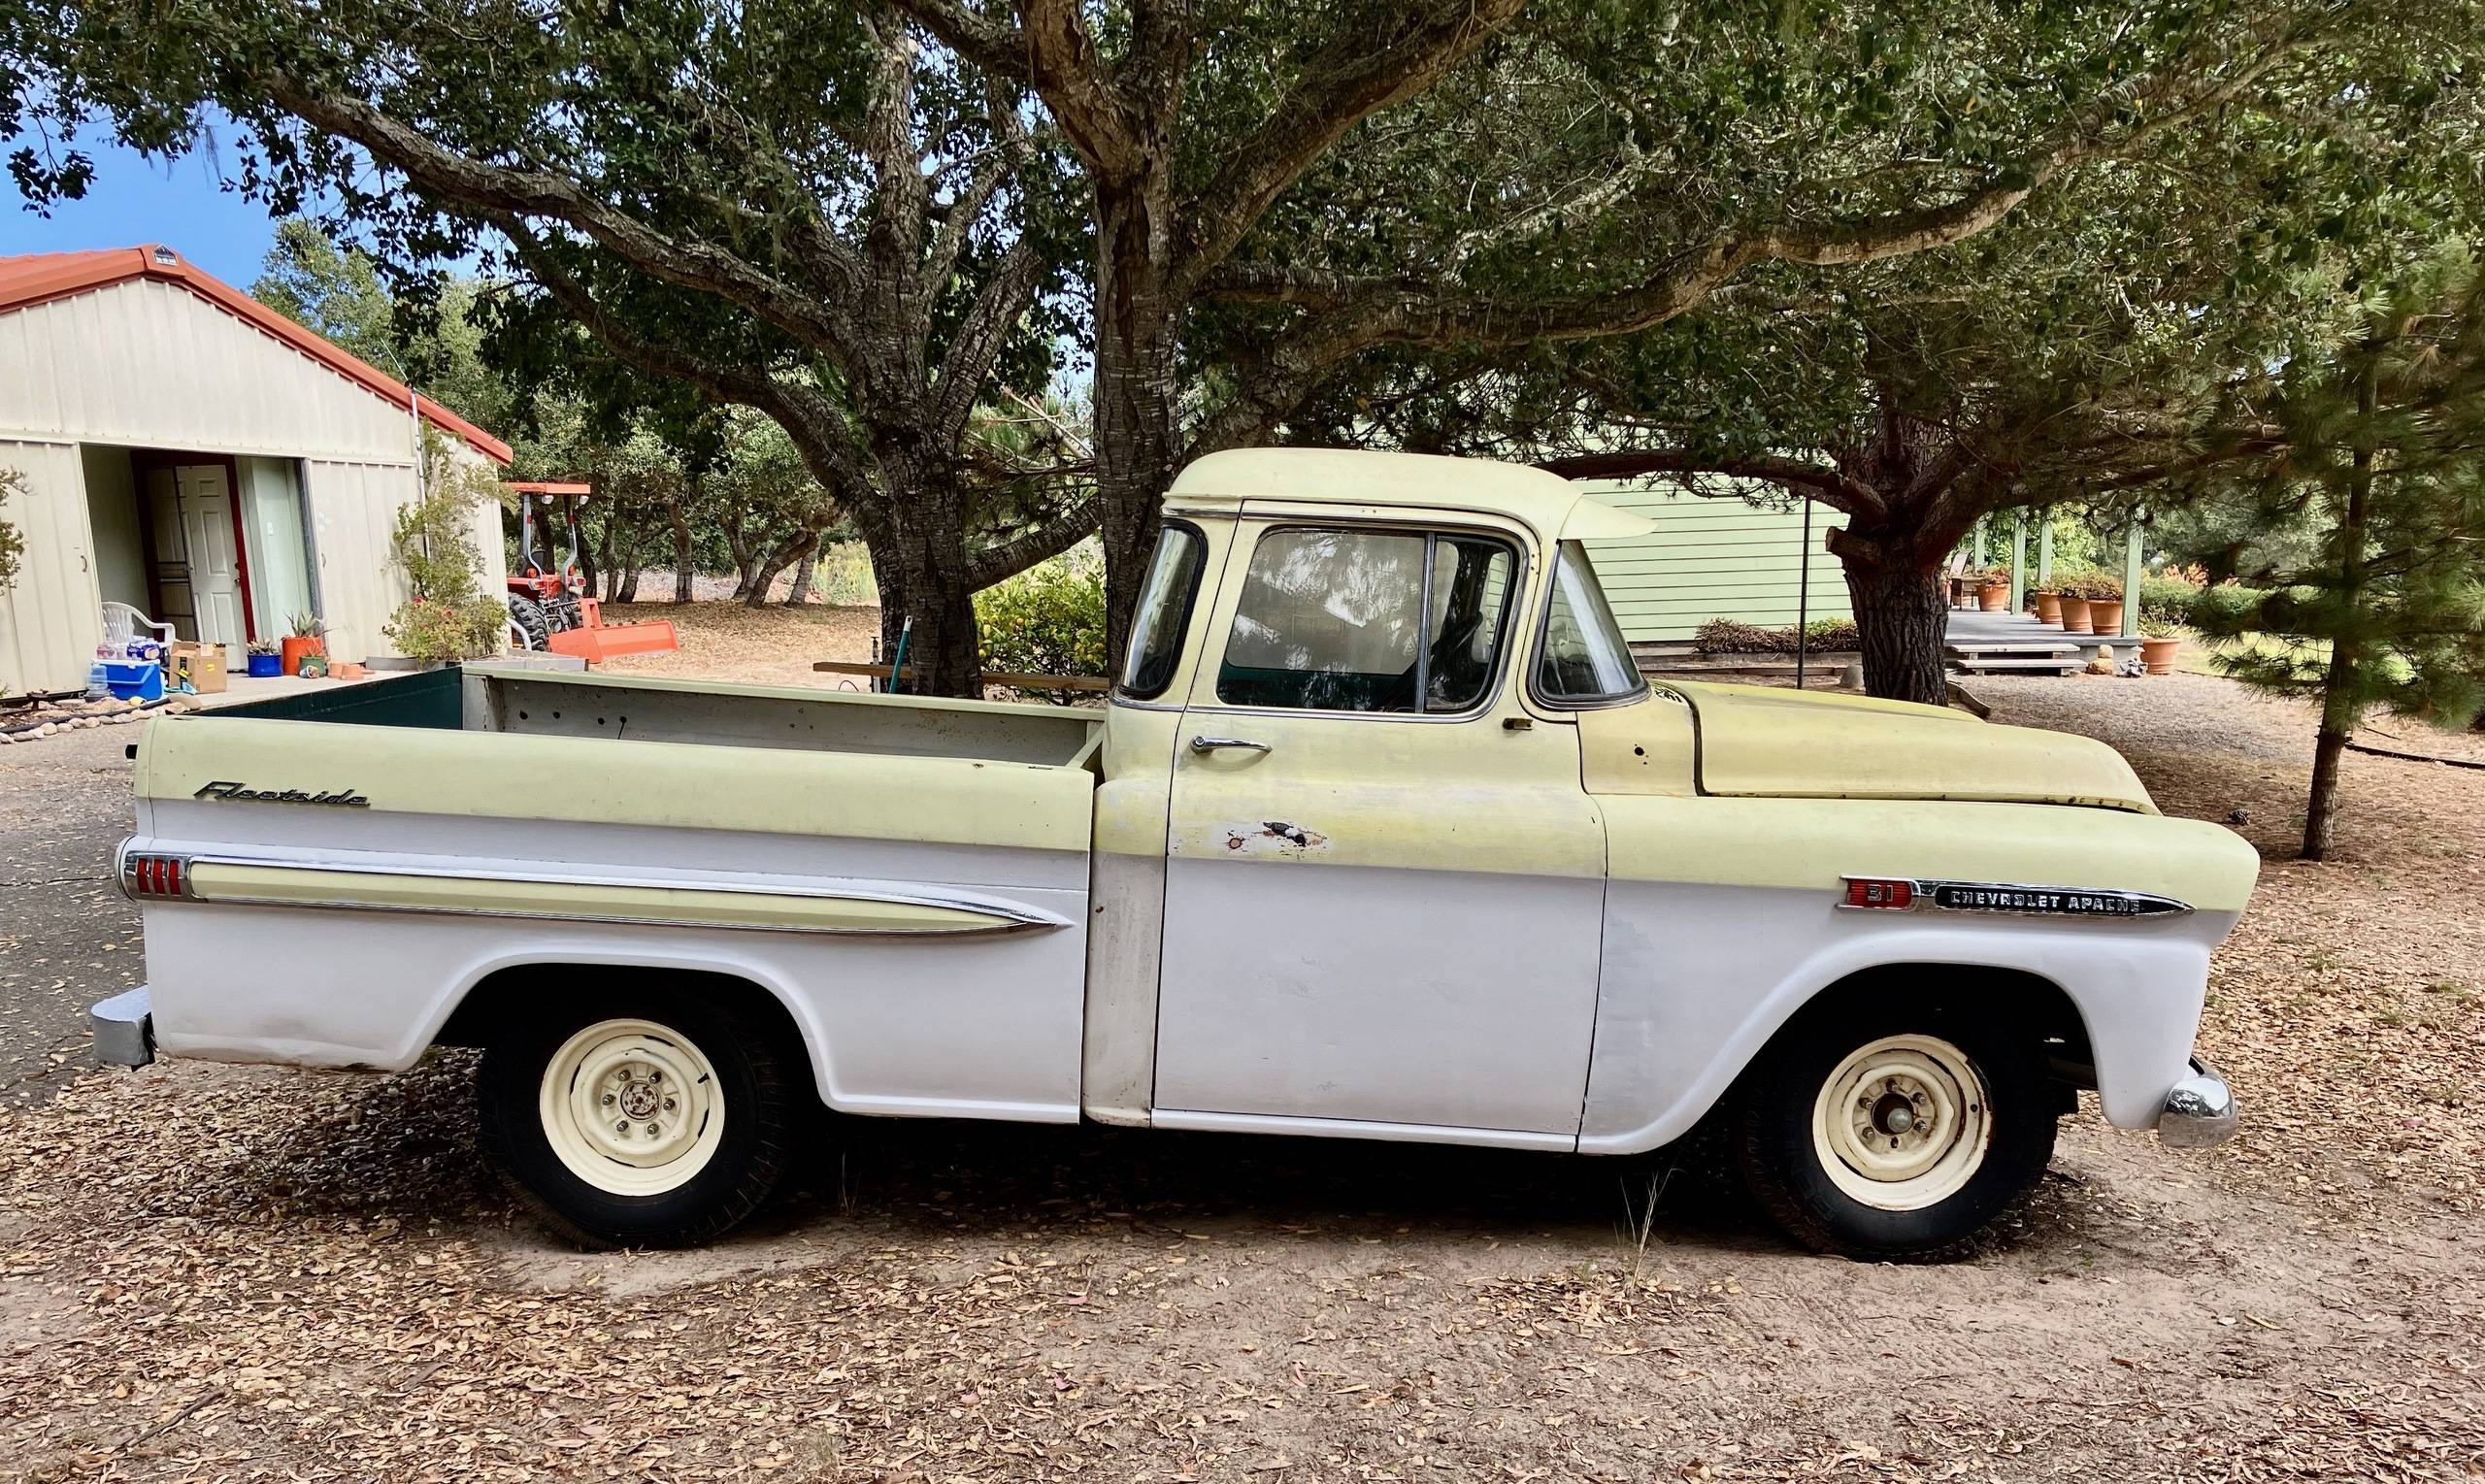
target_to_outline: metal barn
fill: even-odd
[[[82,689],[101,633],[100,604],[120,601],[174,626],[180,637],[223,645],[237,674],[248,642],[282,637],[293,614],[314,613],[326,623],[330,654],[352,662],[394,658],[381,628],[407,594],[389,544],[396,511],[417,495],[422,428],[448,434],[453,458],[506,466],[508,445],[156,245],[133,248],[0,258],[0,463],[26,476],[26,489],[0,507],[26,541],[24,569],[0,598],[0,690],[42,693]],[[498,509],[476,514],[487,591],[500,591],[504,557]]]

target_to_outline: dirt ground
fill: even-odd
[[[1795,1253],[1724,1188],[1698,1148],[1628,1164],[1409,1146],[931,1124],[861,1123],[814,1159],[803,1191],[737,1240],[702,1253],[578,1255],[526,1226],[480,1167],[462,1058],[384,1078],[183,1064],[78,1078],[43,1106],[0,1112],[0,1477],[1312,1480],[1762,1478],[2473,1479],[2485,1475],[2485,1141],[2475,1063],[2485,1037],[2485,773],[2352,757],[2345,850],[2319,868],[2283,862],[2299,818],[2309,718],[2208,677],[1979,681],[1997,718],[2093,732],[2124,747],[2169,811],[2230,818],[2271,857],[2253,909],[2218,962],[2203,1045],[2245,1099],[2245,1135],[2227,1149],[2181,1156],[2077,1115],[2037,1198],[1975,1261],[1934,1270],[1854,1265]],[[1629,1218],[1654,1192],[1658,1212],[1642,1246]]]

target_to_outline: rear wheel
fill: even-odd
[[[1746,1080],[1733,1124],[1738,1160],[1756,1200],[1784,1230],[1813,1249],[1865,1260],[1943,1261],[1966,1255],[1985,1229],[2033,1188],[2051,1157],[2058,1111],[2038,1039],[2005,1021],[1934,1004],[1914,1008],[1860,1003],[1801,1020],[1779,1036]]]
[[[562,1000],[504,1028],[486,1046],[478,1085],[483,1146],[514,1190],[555,1232],[586,1246],[695,1245],[721,1236],[760,1206],[779,1182],[802,1092],[794,1075],[799,1065],[774,1029],[723,1003],[646,992]]]
[[[512,593],[507,598],[511,626],[521,642],[520,646],[531,651],[545,649],[551,630],[544,608],[534,600],[519,594]]]

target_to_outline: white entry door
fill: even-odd
[[[178,466],[174,472],[175,517],[180,533],[199,641],[224,646],[229,670],[242,668],[247,638],[242,582],[242,560],[232,516],[233,499],[227,468],[219,465]]]

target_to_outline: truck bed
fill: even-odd
[[[1086,767],[1101,732],[1102,712],[1063,708],[609,675],[476,664],[220,709],[218,718],[286,720],[888,755],[960,758]]]

